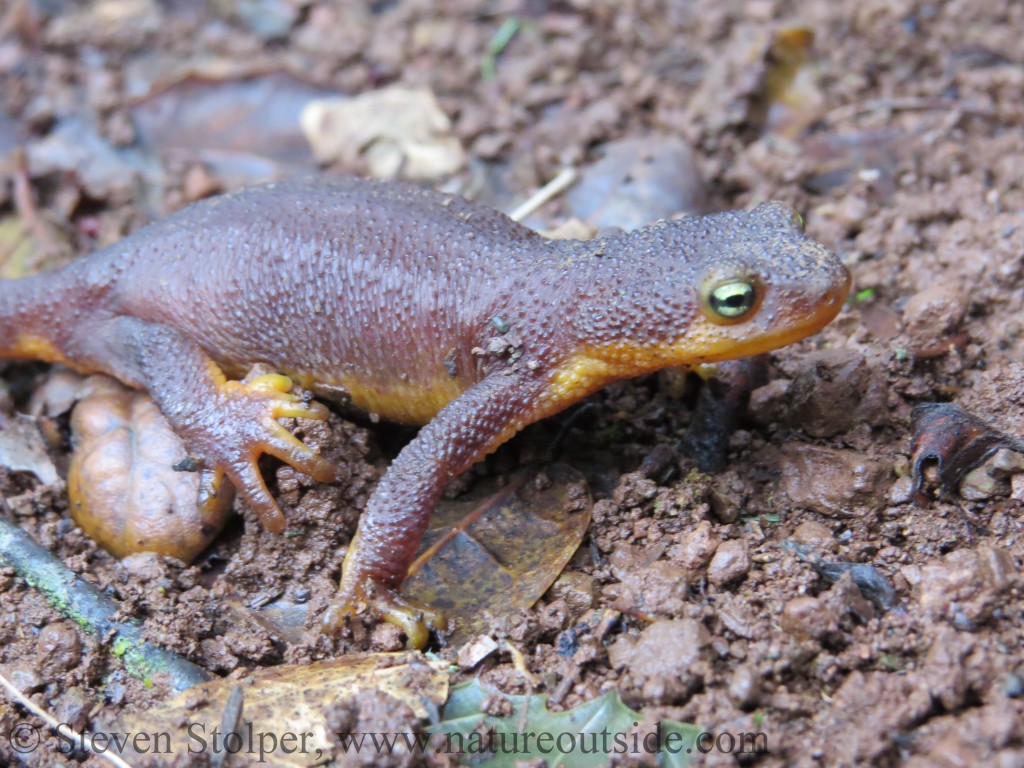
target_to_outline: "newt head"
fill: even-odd
[[[586,266],[587,274],[573,283],[577,288],[573,321],[577,347],[554,371],[552,399],[563,402],[613,381],[673,366],[693,365],[752,356],[793,343],[819,331],[839,314],[850,287],[850,272],[834,254],[804,233],[800,216],[783,203],[768,202],[748,212],[739,211],[658,223],[598,242]]]
[[[749,213],[725,214],[716,218],[723,228],[711,230],[696,254],[701,277],[695,282],[699,312],[673,345],[681,356],[698,358],[694,362],[710,362],[752,356],[785,346],[818,332],[837,316],[850,290],[851,273],[834,254],[804,233],[802,218],[783,203],[771,202],[759,205]]]

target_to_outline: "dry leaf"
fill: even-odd
[[[492,632],[494,620],[532,606],[558,577],[583,539],[591,518],[591,499],[585,480],[576,470],[557,464],[519,472],[510,483],[492,494],[477,494],[473,501],[442,502],[436,509],[410,576],[402,588],[403,595],[441,609],[453,626],[453,634],[446,638],[449,644],[458,647],[474,636]],[[249,616],[284,641],[298,643],[305,629],[309,606],[278,599],[255,610],[236,598],[224,603],[225,612]]]
[[[64,264],[70,255],[71,250],[66,230],[46,215],[37,215],[29,222],[22,216],[12,215],[0,219],[0,279],[15,279],[35,274]]]
[[[448,698],[448,662],[429,659],[418,653],[353,655],[307,665],[286,665],[260,670],[242,680],[224,679],[194,686],[169,701],[145,711],[127,715],[99,731],[106,734],[158,734],[166,743],[158,743],[163,753],[157,754],[153,742],[133,745],[130,741],[118,752],[130,761],[137,755],[157,764],[170,764],[184,756],[213,755],[215,746],[227,745],[237,763],[270,766],[308,766],[326,763],[332,758],[333,747],[325,714],[328,709],[364,690],[382,691],[408,706],[419,719],[428,719]],[[240,716],[225,729],[222,724],[232,691],[240,687],[242,696]],[[226,737],[232,731],[239,736]]]
[[[198,505],[201,473],[194,471],[177,471],[173,468],[188,457],[185,447],[148,395],[128,389],[106,377],[92,377],[91,392],[76,405],[72,415],[72,437],[75,447],[68,475],[68,491],[72,517],[91,538],[118,557],[140,552],[154,552],[191,562],[221,530],[231,514],[232,489],[229,483],[220,484],[218,492],[204,494],[204,501]]]
[[[662,134],[653,134],[637,139],[622,139],[608,143],[601,148],[603,157],[583,170],[579,182],[568,191],[567,199],[573,214],[597,229],[617,228],[629,231],[655,220],[683,213],[691,215],[700,213],[706,205],[706,193],[691,149],[679,137]]]
[[[306,106],[301,117],[301,124],[314,155],[323,164],[338,162],[349,169],[357,167],[361,158],[367,164],[370,174],[377,178],[435,179],[458,171],[466,158],[460,142],[452,133],[451,121],[440,108],[432,92],[425,89],[411,89],[395,86],[347,98],[317,99]]]
[[[44,439],[35,420],[31,417],[15,413],[0,429],[0,464],[14,471],[32,472],[43,484],[56,483],[59,479],[57,471],[47,452]]]

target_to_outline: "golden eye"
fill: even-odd
[[[707,295],[706,300],[707,305],[712,312],[727,321],[734,321],[743,317],[753,309],[757,302],[757,292],[753,283],[746,280],[736,280],[731,282],[721,283],[711,288]]]
[[[801,231],[801,232],[805,230],[805,221],[802,215],[793,209],[792,214],[792,221],[795,227]]]

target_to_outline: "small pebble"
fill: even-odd
[[[673,549],[673,559],[692,576],[702,572],[707,567],[720,543],[719,539],[713,534],[711,524],[705,520],[699,523],[695,528],[684,536],[678,547]]]
[[[963,320],[967,307],[966,297],[961,286],[955,283],[943,282],[934,284],[912,296],[906,303],[903,309],[903,319],[906,330],[912,340],[912,346],[916,349],[929,348],[942,339],[957,330]]]
[[[58,699],[54,708],[53,713],[59,722],[70,725],[73,730],[81,732],[87,724],[89,711],[94,703],[80,686],[73,686],[62,694]]]
[[[808,596],[800,596],[788,601],[784,607],[779,623],[783,631],[801,640],[814,639],[819,639],[837,626],[837,621],[821,600]]]
[[[1024,697],[1024,668],[1005,675],[1000,687],[1003,694],[1009,698],[1019,698]]]
[[[464,670],[472,669],[484,659],[493,653],[498,647],[497,642],[489,636],[479,635],[470,640],[459,649],[457,657],[457,662],[460,668]]]
[[[708,656],[709,635],[702,623],[692,619],[657,620],[644,629],[637,638],[622,635],[608,648],[609,660],[613,668],[624,668],[629,681],[649,703],[670,703],[685,698],[702,682],[701,669]]]
[[[564,601],[574,616],[578,618],[593,606],[596,590],[593,577],[579,571],[564,571],[550,589],[551,594],[557,599]]]
[[[785,446],[783,450],[784,461],[782,467],[782,490],[797,507],[811,510],[830,517],[864,516],[875,511],[884,503],[890,468],[880,462],[867,458],[862,452],[851,450],[838,450],[815,445],[794,443]]]
[[[962,498],[971,501],[979,501],[998,496],[1007,496],[1010,490],[1009,484],[1006,480],[993,477],[989,470],[989,465],[987,462],[967,473],[960,485],[959,493]]]
[[[711,562],[708,569],[708,581],[717,586],[721,586],[745,577],[749,571],[751,564],[749,553],[745,542],[738,540],[730,540],[719,545]]]
[[[835,538],[830,529],[822,523],[815,521],[806,521],[797,527],[792,536],[792,540],[813,550],[822,551],[832,551],[836,544]]]
[[[733,671],[729,684],[729,695],[735,706],[744,710],[749,710],[756,707],[761,693],[759,684],[760,678],[748,664],[742,664]]]
[[[42,689],[46,684],[35,669],[23,668],[16,668],[7,671],[7,676],[14,688],[26,694],[33,693]]]
[[[41,630],[36,642],[37,660],[40,666],[49,666],[54,669],[64,671],[72,669],[78,665],[81,659],[81,646],[78,632],[65,623],[59,622],[47,625]]]
[[[913,482],[911,476],[904,476],[897,479],[893,484],[889,492],[889,502],[894,505],[900,505],[908,503],[913,499]]]

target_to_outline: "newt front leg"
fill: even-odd
[[[432,513],[447,483],[505,442],[530,421],[543,386],[534,374],[508,371],[491,374],[444,407],[399,454],[379,484],[361,518],[358,531],[344,561],[339,595],[324,617],[325,630],[335,632],[343,628],[346,618],[368,609],[404,630],[410,647],[421,648],[427,641],[428,625],[437,627],[442,619],[438,613],[401,597],[398,592],[426,531]]]

